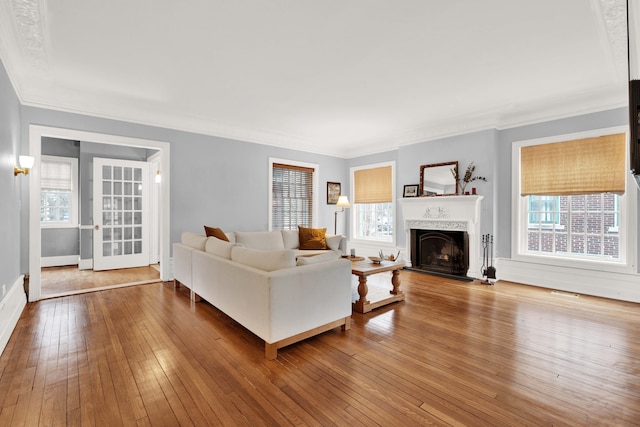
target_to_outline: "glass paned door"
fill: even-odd
[[[148,199],[149,187],[148,164],[144,162],[99,158],[94,158],[94,200],[93,205],[94,241],[93,248],[94,270],[103,270],[143,266],[149,264]]]

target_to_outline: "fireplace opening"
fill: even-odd
[[[454,276],[466,278],[469,267],[469,239],[467,231],[451,231],[411,229],[411,255],[412,269],[450,276]]]

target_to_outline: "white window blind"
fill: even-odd
[[[64,162],[60,161],[42,160],[41,163],[41,188],[43,189],[72,191],[72,165],[68,161]]]
[[[314,169],[308,167],[288,165],[279,163],[274,163],[272,173],[272,228],[275,230],[297,230],[298,225],[306,227],[311,227],[313,223],[313,179]]]

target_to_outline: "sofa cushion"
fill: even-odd
[[[281,230],[285,250],[286,249],[297,249],[299,246],[299,234],[298,230]]]
[[[328,252],[324,252],[324,253],[312,256],[306,256],[298,257],[296,265],[297,264],[298,266],[314,264],[325,262],[333,261],[338,259],[339,255],[333,251]]]
[[[264,250],[254,249],[237,245],[231,248],[231,260],[235,262],[253,267],[268,272],[296,266],[295,253],[293,250]]]
[[[181,235],[181,243],[192,248],[204,251],[207,239],[207,237],[193,232],[183,232]]]
[[[223,230],[219,228],[209,227],[205,225],[204,227],[205,233],[207,237],[215,237],[221,240],[226,241],[228,242],[229,240]]]
[[[326,235],[326,244],[327,248],[337,252],[340,252],[340,244],[342,240],[343,236],[341,235]]]
[[[299,248],[303,250],[310,249],[326,249],[326,241],[325,236],[326,232],[326,228],[308,228],[299,226]]]
[[[285,249],[281,231],[262,231],[258,232],[236,232],[235,237],[236,243],[242,244],[248,248],[264,250],[280,250]]]
[[[231,259],[231,250],[236,244],[225,241],[215,237],[211,235],[207,240],[205,247],[206,252],[227,259]]]

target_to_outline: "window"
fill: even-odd
[[[76,158],[49,156],[42,156],[40,167],[41,173],[40,186],[41,190],[40,197],[40,216],[41,226],[50,227],[77,227],[78,219],[78,170]]]
[[[316,207],[314,194],[317,194],[317,165],[273,159],[270,159],[271,188],[270,213],[270,230],[297,230],[298,225],[306,227],[313,227],[315,223],[315,216]]]
[[[620,196],[610,193],[562,196],[527,196],[528,216],[529,220],[527,228],[526,241],[527,252],[537,254],[557,254],[557,255],[616,260],[620,259],[620,238],[619,234],[620,202]]]
[[[394,213],[395,209],[394,196],[394,162],[357,168],[352,168],[353,196],[354,203],[352,210],[354,225],[352,232],[354,239],[392,243],[394,242]]]
[[[601,261],[625,264],[627,224],[626,220],[625,167],[626,135],[622,133],[593,137],[585,133],[582,139],[568,140],[563,142],[547,141],[522,142],[514,145],[514,172],[520,183],[518,194],[513,194],[517,201],[520,229],[514,235],[519,236],[518,253],[522,255],[541,255],[566,260]]]

